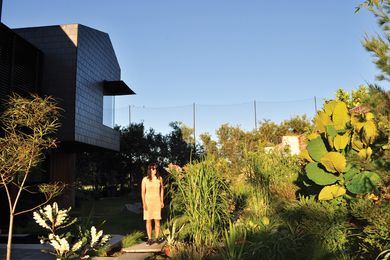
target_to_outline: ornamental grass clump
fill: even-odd
[[[185,218],[188,222],[185,227],[184,233],[188,234],[188,239],[193,243],[195,247],[211,247],[218,243],[222,235],[224,230],[228,225],[230,218],[229,204],[230,192],[225,178],[217,169],[216,164],[216,160],[211,158],[207,158],[199,162],[187,164],[183,170],[173,170],[170,172],[173,180],[169,190],[172,198],[170,207],[171,209],[172,219],[176,217]]]
[[[224,231],[224,245],[219,251],[219,255],[220,255],[222,259],[231,260],[236,260],[243,259],[244,255],[244,251],[246,240],[246,231],[244,227],[236,225],[230,222],[229,224],[229,228]]]
[[[58,208],[58,204],[54,201],[53,205],[46,205],[45,207],[33,212],[33,217],[37,224],[50,232],[47,237],[41,237],[40,240],[41,244],[49,244],[53,249],[52,251],[48,251],[48,253],[55,255],[57,259],[74,259],[87,258],[91,255],[96,254],[97,250],[105,246],[110,238],[110,235],[104,235],[102,230],[98,231],[94,225],[92,227],[84,232],[79,232],[79,236],[77,238],[69,232],[64,232],[60,233],[57,231],[62,230],[76,223],[77,219],[71,219],[69,215],[70,207],[69,209],[61,210]]]

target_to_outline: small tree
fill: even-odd
[[[363,46],[373,55],[374,59],[374,63],[381,72],[377,77],[378,80],[383,80],[390,81],[390,19],[390,0],[365,0],[358,8],[357,6],[356,12],[363,8],[367,8],[370,12],[374,14],[380,27],[382,31],[382,34],[377,34],[377,36],[373,37],[366,36],[363,42]]]
[[[45,201],[35,207],[25,210],[17,211],[17,205],[21,196],[22,191],[27,189],[26,183],[32,169],[40,163],[44,156],[44,151],[50,148],[56,147],[56,139],[50,136],[59,128],[58,116],[59,118],[59,110],[53,98],[49,97],[43,98],[33,95],[28,99],[15,95],[10,98],[1,117],[1,123],[3,134],[0,140],[0,187],[4,187],[8,202],[9,210],[9,224],[7,250],[7,260],[11,260],[11,248],[13,229],[14,217],[21,214],[32,211],[46,203],[62,191],[63,186],[57,183],[53,184],[44,184],[38,185],[38,190],[45,195]]]

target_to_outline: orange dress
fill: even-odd
[[[145,202],[148,210],[144,210],[144,220],[150,220],[152,219],[161,220],[161,208],[160,191],[160,187],[161,185],[160,180],[155,177],[150,180],[146,177],[144,177],[143,182],[145,182],[145,189],[146,187],[145,196]]]

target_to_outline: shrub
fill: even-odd
[[[388,201],[384,201],[379,204],[375,204],[371,201],[363,199],[359,199],[350,204],[352,216],[357,220],[356,225],[358,229],[359,247],[358,254],[366,256],[368,258],[374,259],[381,252],[390,248],[390,229],[389,225],[390,221],[390,205]]]
[[[33,212],[34,219],[39,226],[49,231],[48,237],[41,237],[41,243],[50,245],[54,250],[49,251],[49,253],[55,255],[59,259],[72,259],[80,257],[85,258],[89,257],[89,255],[96,255],[100,249],[104,247],[108,241],[110,237],[109,235],[104,235],[102,230],[98,231],[94,226],[82,232],[79,226],[79,236],[77,237],[73,236],[69,231],[65,233],[64,229],[74,224],[78,219],[70,219],[69,214],[70,209],[60,210],[56,202],[51,205],[46,205],[45,207]],[[63,229],[62,233],[58,232]]]
[[[300,200],[286,206],[285,211],[281,215],[285,222],[289,223],[293,226],[299,226],[305,241],[304,251],[308,259],[317,259],[333,257],[342,253],[350,253],[353,248],[352,240],[350,240],[352,233],[352,228],[349,223],[349,218],[347,208],[343,205],[339,205],[335,203],[314,201],[314,198],[305,198],[301,197]]]

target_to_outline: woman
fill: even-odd
[[[149,164],[147,172],[147,176],[142,179],[142,187],[141,191],[143,208],[144,212],[144,220],[146,220],[146,229],[148,238],[147,245],[151,245],[156,242],[159,243],[163,240],[159,240],[160,226],[161,214],[161,210],[164,206],[163,198],[164,196],[163,183],[162,178],[158,173],[156,164]],[[155,241],[152,240],[152,220],[154,220],[155,228]]]

